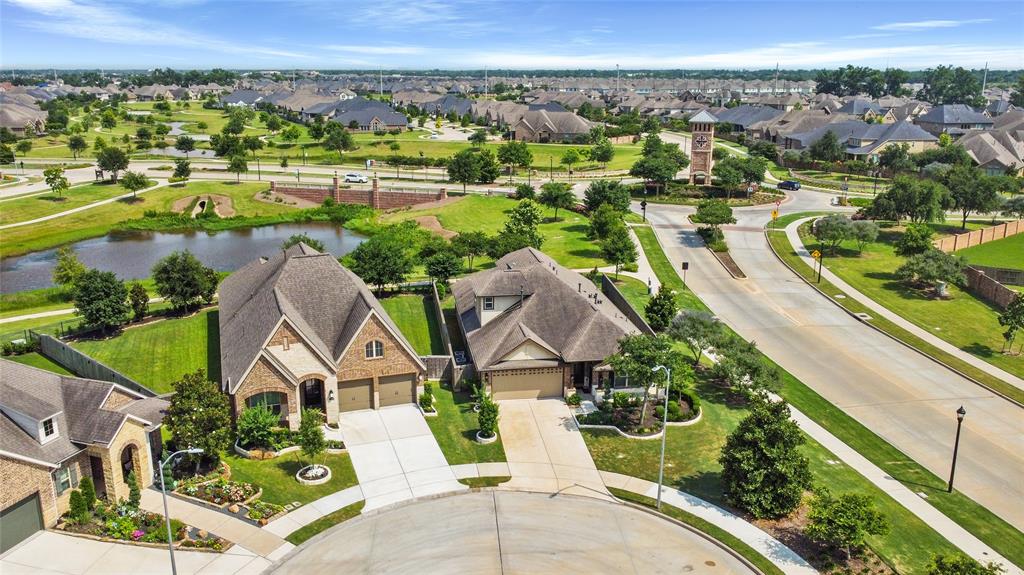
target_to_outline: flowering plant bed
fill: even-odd
[[[325,465],[314,464],[301,468],[296,474],[296,479],[301,483],[305,485],[320,485],[326,483],[331,480],[332,474],[331,469]]]
[[[248,509],[246,513],[246,517],[251,520],[263,525],[279,515],[284,514],[285,510],[283,506],[259,500],[255,500],[248,505]]]
[[[179,487],[176,493],[219,507],[223,507],[232,504],[244,503],[258,497],[263,492],[255,484],[233,481],[220,477],[212,481],[196,484],[186,483]]]
[[[65,515],[57,525],[57,529],[68,534],[98,540],[161,548],[165,546],[167,541],[167,526],[163,515],[134,508],[124,503],[113,505],[97,502],[95,509],[78,518],[71,517],[70,513]],[[198,548],[219,552],[233,545],[222,538],[188,526],[177,519],[171,518],[171,530],[176,547]]]

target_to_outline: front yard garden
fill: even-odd
[[[244,458],[233,454],[227,454],[222,458],[230,466],[232,480],[251,483],[259,486],[262,490],[261,500],[282,506],[293,502],[308,503],[319,498],[355,485],[358,483],[350,458],[347,453],[327,454],[322,457],[322,464],[331,469],[331,480],[321,485],[309,486],[300,484],[295,477],[299,469],[305,466],[305,462],[299,461],[304,457],[298,452],[286,454],[272,459],[257,460]]]
[[[478,415],[473,409],[474,401],[468,391],[453,391],[447,384],[443,385],[438,384],[433,387],[433,405],[439,414],[434,417],[427,417],[426,420],[449,464],[453,465],[488,462],[502,462],[506,459],[500,436],[496,442],[486,444],[478,443],[475,438],[479,428]]]

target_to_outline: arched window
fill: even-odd
[[[282,405],[286,403],[286,399],[285,394],[278,392],[261,392],[253,395],[247,398],[246,403],[247,407],[255,407],[259,405],[264,405],[270,409],[274,414],[281,415]]]
[[[367,359],[380,358],[384,356],[384,347],[382,342],[378,340],[368,342],[365,346],[365,356]]]

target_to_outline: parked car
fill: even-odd
[[[364,175],[356,173],[347,173],[344,177],[344,183],[368,183],[368,178]]]
[[[777,186],[777,189],[781,190],[785,190],[794,191],[798,190],[802,187],[799,182],[791,180],[781,181]]]

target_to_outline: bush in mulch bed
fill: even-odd
[[[64,522],[57,527],[68,532],[103,537],[125,541],[137,541],[153,543],[166,542],[166,523],[163,515],[140,510],[124,502],[112,505],[97,501],[92,511],[83,511],[76,517],[70,512],[64,516]],[[179,541],[185,538],[187,529],[180,520],[171,518],[171,528],[175,540]]]
[[[178,488],[178,492],[188,496],[197,498],[218,505],[223,505],[229,503],[241,503],[254,496],[259,492],[259,488],[254,484],[227,480],[222,476],[214,480],[206,483],[195,484],[191,482],[185,482]]]
[[[248,508],[247,517],[252,520],[257,522],[263,519],[269,520],[272,517],[284,511],[284,507],[279,505],[259,500],[249,503]]]
[[[648,401],[646,412],[641,419],[640,412],[643,402],[639,396],[622,392],[615,392],[610,401],[605,401],[600,405],[599,410],[578,418],[581,424],[590,425],[611,425],[626,433],[637,435],[651,435],[661,430],[661,421],[655,415],[656,401]]]

